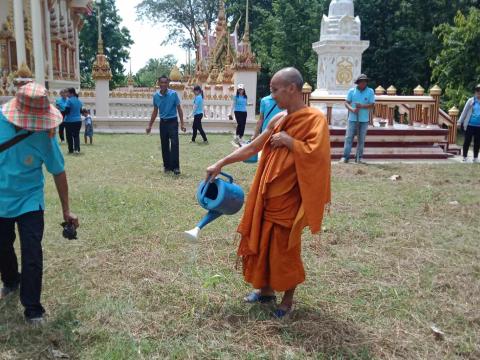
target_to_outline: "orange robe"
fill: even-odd
[[[322,112],[313,108],[305,108],[288,115],[278,123],[273,133],[284,131],[294,138],[293,152],[285,147],[272,150],[269,139],[265,144],[255,177],[247,198],[244,214],[237,230],[241,236],[238,255],[242,257],[244,279],[256,288],[269,286],[278,291],[284,291],[294,288],[305,280],[305,274],[301,257],[301,235],[304,228],[309,226],[313,234],[320,231],[325,207],[330,201],[330,145],[328,124]]]

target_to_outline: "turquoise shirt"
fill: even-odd
[[[355,108],[355,103],[363,104],[364,105],[371,104],[375,104],[375,95],[374,90],[368,87],[361,91],[357,87],[353,87],[355,88],[350,89],[347,95],[347,101],[351,103],[353,108]],[[350,111],[348,117],[349,121],[369,122],[369,114],[371,110],[367,109],[360,109],[357,115],[351,112]]]
[[[56,99],[55,104],[58,110],[62,112],[65,110],[65,109],[67,102],[68,99],[61,97],[60,97]]]
[[[283,110],[279,108],[276,102],[271,95],[269,95],[261,99],[260,106],[260,113],[264,115],[264,119],[262,127],[262,132],[267,128],[268,124],[272,118]]]
[[[64,120],[66,122],[79,122],[82,120],[81,117],[81,110],[83,106],[83,103],[75,96],[73,96],[68,98],[65,106],[65,110],[69,109],[68,115],[67,113]]]
[[[480,101],[475,97],[472,111],[472,115],[468,124],[469,126],[473,126],[480,127]]]
[[[247,112],[247,97],[241,95],[239,96],[234,95],[236,96],[233,97],[234,105],[234,111],[241,112]]]
[[[194,101],[194,110],[193,115],[197,115],[205,113],[204,112],[204,101],[202,96],[200,95],[196,95]]]
[[[37,132],[0,153],[0,217],[13,218],[32,211],[44,210],[44,177],[42,167],[43,163],[49,173],[57,175],[64,171],[64,160],[57,141],[56,137],[50,138],[48,132]],[[4,143],[19,134],[25,132],[25,130],[16,131],[14,126],[8,122],[0,111],[0,143]]]
[[[177,92],[171,89],[167,89],[166,95],[162,95],[159,90],[154,94],[153,99],[153,106],[159,109],[159,116],[161,120],[166,120],[170,119],[177,118],[177,106],[180,105],[180,100],[178,96]]]

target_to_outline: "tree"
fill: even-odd
[[[142,19],[155,23],[160,22],[166,25],[169,32],[165,43],[178,43],[187,48],[195,48],[197,41],[197,34],[204,37],[206,30],[205,24],[211,25],[216,18],[218,10],[218,0],[144,0],[136,6],[138,17]],[[188,33],[188,37],[184,36]]]
[[[101,20],[102,36],[104,43],[104,51],[110,63],[113,77],[110,83],[111,87],[119,86],[125,83],[124,67],[123,64],[129,59],[129,48],[133,43],[128,29],[120,26],[122,20],[118,13],[114,0],[102,0],[100,5],[102,22]],[[85,18],[85,23],[80,33],[80,69],[82,86],[85,87],[91,86],[92,82],[91,75],[93,63],[97,54],[98,33],[97,26],[97,10],[90,16]]]
[[[176,58],[172,55],[167,55],[163,57],[158,59],[149,59],[146,65],[138,71],[134,77],[135,82],[137,86],[144,87],[154,87],[159,76],[165,75],[169,75],[172,68],[177,62]]]
[[[393,84],[403,93],[411,94],[413,88],[419,84],[426,88],[430,87],[432,71],[429,60],[433,58],[441,51],[442,45],[436,36],[432,32],[434,27],[444,23],[451,23],[457,10],[466,10],[471,6],[478,4],[478,0],[391,0],[387,1],[379,0],[357,0],[355,4],[355,8],[362,21],[362,38],[370,41],[370,47],[365,53],[363,59],[363,71],[373,79],[373,85],[389,86]]]
[[[443,46],[442,50],[431,63],[433,70],[433,80],[438,82],[445,90],[445,99],[448,106],[464,104],[467,98],[471,96],[473,87],[480,82],[480,9],[472,7],[465,16],[460,10],[455,17],[453,25],[443,24],[435,28],[434,32]]]

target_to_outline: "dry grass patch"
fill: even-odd
[[[296,310],[287,321],[273,321],[266,307],[244,305],[240,299],[248,290],[236,268],[234,232],[240,216],[222,217],[207,228],[198,244],[186,243],[180,234],[193,226],[204,213],[196,203],[194,192],[206,166],[231,149],[228,136],[210,136],[211,146],[190,145],[186,136],[181,139],[182,176],[178,179],[162,173],[157,136],[96,136],[96,145],[85,148],[82,156],[66,158],[72,192],[72,205],[83,221],[78,241],[70,242],[61,238],[59,223],[59,207],[51,180],[47,182],[48,205],[45,250],[44,304],[50,314],[47,326],[40,330],[31,330],[22,323],[21,309],[16,298],[0,303],[0,359],[54,359],[57,350],[75,359],[195,359],[199,358],[286,359],[368,359],[373,358],[396,359],[479,359],[480,317],[479,215],[480,207],[480,167],[461,165],[350,165],[333,167],[333,203],[320,237],[305,234],[303,255],[307,272],[307,282],[298,289]],[[253,165],[240,164],[227,168],[246,190],[255,170]],[[444,341],[435,340],[430,327],[434,324],[446,333]],[[403,180],[392,182],[388,177],[400,174]]]

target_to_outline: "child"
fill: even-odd
[[[203,92],[200,86],[196,85],[193,90],[195,95],[194,104],[192,113],[194,117],[193,128],[193,133],[191,143],[195,143],[197,132],[198,131],[202,137],[204,144],[209,144],[205,133],[203,129],[201,121],[204,115],[204,109]]]
[[[90,111],[86,109],[82,109],[82,115],[84,116],[85,128],[84,136],[85,144],[87,144],[87,138],[89,138],[91,146],[93,143],[93,123],[92,118],[90,114]]]

